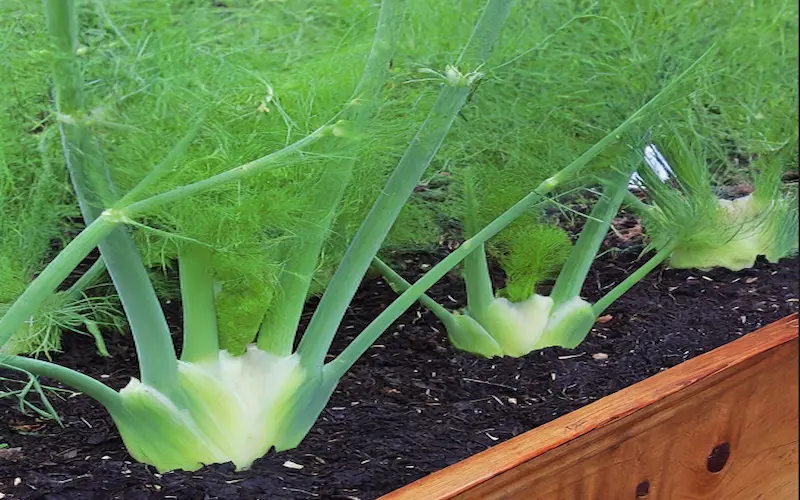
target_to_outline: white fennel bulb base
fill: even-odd
[[[293,400],[306,378],[297,355],[277,357],[250,345],[244,355],[235,357],[222,350],[215,361],[199,363],[179,362],[179,389],[171,398],[133,378],[121,391],[122,405],[111,412],[130,453],[137,460],[154,466],[160,471],[177,469],[196,470],[207,464],[233,462],[239,470],[246,468],[272,448],[287,422]]]
[[[595,317],[590,303],[577,296],[556,306],[550,297],[534,294],[529,300],[515,303],[503,298],[496,298],[483,310],[474,314],[469,311],[456,315],[454,324],[448,331],[451,342],[459,349],[486,357],[504,356],[521,357],[536,349],[552,346],[558,346],[570,348],[577,346],[588,333],[595,321]]]

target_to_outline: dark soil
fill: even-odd
[[[53,401],[66,426],[20,414],[11,400],[0,401],[0,442],[9,446],[0,457],[0,490],[6,498],[54,500],[63,499],[371,499],[567,413],[672,366],[731,341],[798,309],[798,258],[775,264],[760,263],[753,269],[740,272],[666,270],[653,273],[608,310],[609,314],[578,349],[571,351],[555,348],[533,353],[521,359],[480,360],[452,350],[436,318],[418,307],[405,314],[345,377],[316,426],[298,449],[260,459],[250,471],[235,473],[230,465],[212,466],[197,472],[157,474],[153,468],[131,461],[104,409],[84,396]],[[129,336],[109,339],[110,360],[97,357],[90,338],[71,334],[58,361],[121,388],[135,373],[135,353]],[[381,280],[367,280],[340,332],[336,347],[341,348],[395,296]],[[583,293],[594,300],[636,267],[636,250],[607,254],[598,261]],[[462,288],[456,275],[447,277],[431,294],[454,309],[463,303]],[[419,274],[437,259],[406,259],[406,275]],[[622,240],[637,228],[627,224],[618,235]],[[303,466],[302,470],[285,467],[286,460]]]

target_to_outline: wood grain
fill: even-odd
[[[443,500],[447,499],[604,500],[647,498],[651,500],[785,500],[798,498],[798,321],[796,313],[704,355],[692,359],[594,403],[433,474],[385,496],[381,500]],[[707,461],[713,449],[724,442],[730,444],[730,456],[720,473],[709,472]]]

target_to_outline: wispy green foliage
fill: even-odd
[[[735,2],[681,2],[668,0],[649,3],[645,10],[640,2],[542,2],[517,6],[501,46],[482,70],[487,74],[472,96],[429,174],[445,170],[453,181],[444,187],[444,197],[431,198],[425,190],[418,191],[401,219],[401,242],[420,244],[428,234],[434,244],[440,233],[414,224],[414,220],[436,221],[460,219],[462,170],[478,166],[476,178],[483,223],[493,218],[599,139],[627,115],[659,91],[668,80],[716,43],[716,49],[682,87],[686,91],[661,107],[672,111],[672,123],[700,136],[726,155],[765,154],[786,142],[797,122],[798,6],[780,1],[752,3]],[[451,13],[469,2],[418,2],[409,14],[410,34],[395,60],[396,86],[388,91],[396,98],[383,109],[411,120],[420,119],[419,103],[425,100],[407,89],[424,87],[430,75],[419,73],[419,68],[438,67],[456,57],[450,39],[463,28]],[[507,263],[515,250],[528,254],[524,247],[506,238],[532,242],[518,235],[542,222],[538,214],[530,213],[492,241],[487,250]],[[350,202],[357,208],[359,195],[375,189],[381,176],[370,172],[353,189],[356,200]],[[551,259],[549,267],[527,277],[531,284],[557,272],[563,260]],[[367,154],[371,164],[386,162],[386,149]],[[438,56],[424,55],[419,38],[424,32],[425,48],[440,47]],[[602,168],[623,151],[611,150],[596,165]],[[544,246],[566,242],[563,236],[548,232],[554,238],[540,244]],[[419,237],[413,238],[414,228],[420,228]]]
[[[293,5],[233,3],[223,8],[208,4],[135,2],[82,2],[79,19],[82,27],[79,51],[89,85],[86,93],[92,121],[99,134],[106,164],[111,165],[116,187],[123,193],[148,172],[202,115],[203,124],[190,149],[162,180],[143,196],[213,174],[255,158],[306,135],[341,110],[353,88],[371,39],[370,22],[366,17],[372,5],[353,5],[345,18],[332,9],[316,9],[312,2]],[[154,266],[170,266],[180,242],[190,240],[214,247],[222,335],[236,352],[254,337],[264,311],[274,293],[281,257],[276,249],[278,241],[298,237],[293,231],[297,222],[317,215],[315,201],[304,194],[317,180],[324,159],[337,155],[336,138],[305,155],[303,169],[283,170],[229,186],[148,215],[136,235],[148,263]],[[41,40],[42,26],[31,26],[22,36],[31,47]],[[18,11],[42,15],[39,4],[23,2],[16,5]]]
[[[89,334],[94,338],[99,354],[108,357],[103,334],[122,332],[124,323],[119,306],[114,297],[78,297],[63,293],[58,293],[45,302],[35,316],[18,329],[16,334],[3,349],[4,353],[42,355],[49,358],[52,353],[61,349],[62,334],[67,333]],[[0,304],[0,317],[8,310],[10,304]]]
[[[531,28],[524,31],[527,45],[544,47],[514,60],[507,51],[502,56],[513,62],[493,69],[475,97],[471,111],[489,126],[464,128],[464,161],[453,160],[454,169],[468,161],[480,164],[481,208],[489,220],[609,130],[623,116],[649,98],[678,71],[715,42],[717,49],[683,87],[688,90],[665,107],[673,111],[672,124],[692,130],[724,155],[766,155],[796,136],[797,110],[797,6],[779,2],[744,4],[740,2],[664,2],[651,3],[644,10],[638,2],[552,3],[520,13]],[[507,262],[514,252],[527,253],[526,247],[518,243],[525,226],[536,227],[536,213],[499,235],[490,251]],[[541,277],[530,273],[530,283],[557,271],[563,261],[553,258]],[[519,268],[511,266],[505,272],[516,275]],[[729,177],[741,176],[740,168],[729,173]],[[507,251],[497,255],[498,244]],[[610,150],[605,158],[621,153]],[[518,50],[522,43],[507,44]],[[522,33],[512,28],[508,33]]]
[[[48,101],[49,90],[44,51],[31,51],[18,41],[41,31],[41,21],[33,11],[9,9],[5,3],[0,9],[3,20],[0,30],[0,67],[12,69],[4,73],[3,91],[0,95],[0,317],[44,266],[47,260],[63,246],[65,235],[73,230],[69,220],[77,215],[60,155],[58,140]],[[60,292],[45,303],[17,332],[3,351],[47,356],[60,349],[62,334],[67,332],[88,333],[94,336],[100,351],[105,351],[100,328],[110,331],[118,327],[121,315],[113,296],[87,297],[83,288],[72,293]]]
[[[5,18],[0,35],[0,65],[15,70],[4,74],[4,92],[0,93],[0,303],[10,301],[21,292],[46,258],[52,246],[59,246],[65,226],[61,219],[76,212],[65,202],[68,195],[66,177],[53,162],[53,142],[57,142],[57,137],[45,128],[49,118],[47,106],[47,67],[40,67],[41,60],[32,59],[14,43],[14,39],[33,25],[29,16],[21,15]]]
[[[427,175],[445,183],[415,192],[385,246],[409,250],[434,246],[459,217],[461,173],[468,166],[481,166],[478,181],[483,222],[493,218],[602,136],[714,42],[719,50],[687,85],[692,95],[670,104],[678,121],[729,155],[766,154],[783,144],[797,121],[797,5],[775,0],[755,3],[656,1],[643,10],[640,2],[521,2],[515,9],[500,47],[480,70],[485,73]],[[370,38],[372,3],[366,0],[269,2],[253,1],[200,2],[96,1],[81,1],[81,50],[92,113],[108,163],[115,165],[115,181],[123,191],[144,175],[202,115],[203,124],[190,153],[159,188],[220,171],[307,134],[341,109],[355,84]],[[286,256],[281,249],[297,239],[296,223],[319,220],[321,213],[303,193],[320,180],[321,168],[349,152],[353,141],[360,145],[359,167],[346,193],[316,275],[314,291],[320,291],[404,148],[408,136],[423,120],[438,90],[432,75],[419,70],[456,63],[461,44],[472,28],[469,15],[481,6],[478,0],[451,2],[424,0],[411,3],[375,127],[346,141],[327,140],[306,152],[303,169],[275,171],[216,191],[164,211],[153,212],[141,223],[170,233],[136,230],[137,243],[152,266],[173,266],[179,243],[188,239],[213,246],[219,283],[220,329],[234,351],[254,336],[262,309],[273,301]],[[30,123],[48,102],[45,55],[40,45],[43,28],[32,21],[42,14],[39,2],[3,1],[3,46],[18,57],[9,61],[15,83],[7,88],[30,96],[20,113]],[[523,290],[556,272],[566,251],[564,234],[540,228],[539,214],[531,212],[487,246]],[[552,248],[553,256],[535,267],[517,266],[536,246]],[[210,206],[223,210],[218,218],[208,217]]]
[[[523,220],[523,224],[516,224],[508,229],[489,250],[498,260],[506,275],[505,288],[497,293],[514,302],[521,302],[531,297],[542,280],[555,278],[557,271],[569,255],[571,245],[568,235],[558,227]]]

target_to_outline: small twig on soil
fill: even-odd
[[[517,388],[510,386],[502,384],[485,381],[475,379],[467,378],[462,378],[462,380],[469,382],[479,383],[493,386],[505,388],[510,389],[515,391],[518,390]]]
[[[320,496],[321,495],[315,493],[300,489],[287,487],[283,487],[281,488],[287,491],[296,492],[297,492],[305,494],[315,498]]]

